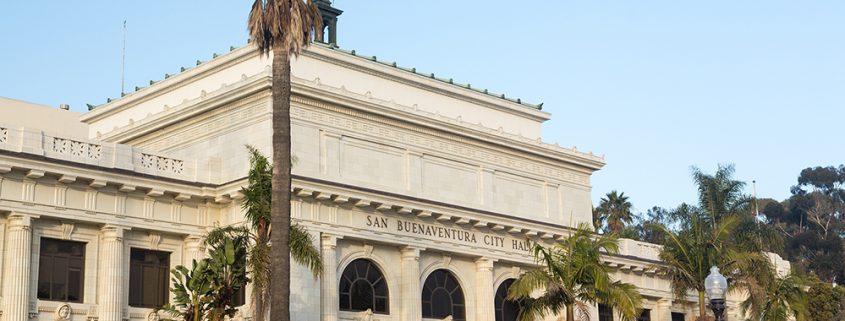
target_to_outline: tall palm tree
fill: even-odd
[[[719,166],[716,175],[707,175],[694,167],[693,176],[699,191],[699,206],[682,204],[673,215],[681,219],[682,230],[676,231],[662,225],[654,226],[664,233],[665,240],[659,256],[665,265],[663,269],[669,275],[675,297],[685,297],[690,292],[697,292],[699,307],[699,320],[706,320],[705,293],[704,281],[708,274],[711,266],[717,266],[727,274],[730,290],[758,291],[761,278],[771,269],[769,260],[760,249],[746,244],[737,244],[738,239],[735,234],[746,213],[748,200],[742,193],[743,183],[732,180],[733,166]]]
[[[601,255],[618,253],[618,241],[616,237],[608,235],[596,236],[587,224],[581,223],[574,232],[560,243],[548,248],[536,243],[532,250],[540,268],[528,272],[516,280],[509,289],[508,300],[520,300],[524,304],[518,320],[527,321],[542,318],[548,314],[558,314],[565,312],[567,320],[574,320],[575,310],[586,314],[588,304],[602,303],[615,307],[624,321],[635,320],[641,308],[641,298],[634,285],[613,280],[608,267],[602,264]],[[543,294],[537,298],[531,297],[535,290],[544,290]]]
[[[613,234],[619,235],[625,227],[626,224],[630,224],[633,220],[632,205],[628,199],[630,199],[624,195],[624,192],[620,193],[614,190],[609,193],[605,197],[600,200],[599,206],[595,209],[601,219],[607,221],[609,231]]]
[[[266,55],[273,53],[272,68],[272,126],[273,166],[271,211],[271,240],[274,245],[271,256],[271,313],[275,320],[286,321],[290,320],[289,306],[290,302],[290,230],[291,160],[290,109],[291,83],[290,56],[299,54],[303,47],[308,46],[315,31],[321,29],[322,18],[316,5],[312,0],[255,0],[251,9],[248,20],[248,30],[252,41],[260,52]]]
[[[266,156],[252,146],[246,146],[250,154],[250,168],[248,176],[249,185],[241,189],[245,199],[242,204],[248,224],[251,228],[253,243],[248,258],[248,263],[252,278],[253,286],[252,290],[253,318],[257,321],[264,321],[267,311],[268,288],[270,288],[271,280],[270,258],[271,218],[272,170]],[[315,277],[319,276],[322,269],[322,262],[319,250],[313,245],[312,240],[307,231],[297,224],[293,224],[290,228],[290,255],[297,262],[307,266]]]
[[[808,316],[807,301],[806,293],[803,289],[807,284],[803,278],[794,273],[781,277],[777,276],[774,271],[770,271],[769,275],[760,286],[760,291],[749,296],[741,305],[743,312],[749,316],[749,320],[756,321],[786,321],[790,320],[801,321],[806,320]]]

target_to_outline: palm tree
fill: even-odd
[[[581,223],[573,233],[561,242],[549,248],[535,243],[532,250],[537,262],[541,267],[526,273],[516,280],[509,289],[508,300],[520,300],[524,304],[518,320],[527,321],[545,317],[548,313],[559,314],[565,310],[566,320],[574,320],[575,310],[587,314],[587,305],[599,303],[611,305],[617,309],[623,321],[635,320],[641,307],[641,298],[634,285],[613,280],[608,267],[601,263],[601,254],[618,254],[618,242],[615,236],[595,236],[587,224]],[[535,290],[544,290],[543,294],[537,298],[531,297]]]
[[[254,321],[263,321],[267,312],[268,290],[271,284],[270,249],[271,227],[269,223],[271,218],[272,169],[266,156],[252,146],[247,146],[250,156],[250,168],[248,176],[249,185],[241,189],[245,199],[242,204],[247,221],[252,231],[253,244],[250,250],[248,262],[253,284],[252,293]],[[312,244],[312,239],[306,230],[297,224],[293,224],[290,228],[290,255],[296,262],[308,266],[314,276],[319,276],[322,269],[322,262],[319,250]]]
[[[743,312],[748,315],[750,320],[757,321],[786,321],[791,320],[802,321],[807,319],[808,315],[806,294],[803,289],[807,283],[803,278],[794,273],[779,278],[773,270],[760,287],[760,291],[757,291],[757,295],[750,295],[741,305]]]
[[[690,291],[698,293],[699,313],[699,320],[706,320],[705,295],[704,281],[711,266],[718,266],[721,271],[727,271],[726,276],[729,280],[729,288],[733,290],[758,291],[761,278],[771,269],[769,260],[760,249],[748,244],[737,244],[736,231],[747,211],[748,198],[742,194],[743,183],[732,180],[733,166],[719,166],[716,175],[707,175],[694,167],[693,176],[699,191],[699,206],[682,204],[673,215],[681,219],[682,230],[676,231],[660,224],[654,226],[664,233],[665,240],[659,256],[664,263],[663,268],[671,280],[674,295],[680,298],[685,297]]]
[[[289,307],[290,293],[290,211],[291,171],[290,100],[291,94],[290,56],[299,54],[303,47],[308,46],[315,31],[321,29],[322,18],[316,5],[312,0],[255,0],[248,17],[248,30],[252,41],[260,52],[267,55],[272,51],[272,128],[273,164],[271,212],[271,242],[275,244],[270,258],[272,273],[270,273],[271,313],[276,320],[286,321],[290,319]]]
[[[601,199],[599,205],[595,210],[600,218],[607,221],[609,231],[613,234],[619,235],[625,227],[626,224],[630,224],[633,220],[632,205],[629,201],[627,196],[614,190],[609,193],[605,197]]]

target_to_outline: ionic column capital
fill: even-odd
[[[130,228],[116,225],[108,224],[101,228],[101,234],[104,241],[109,241],[122,242],[124,237],[124,231]]]
[[[498,260],[486,257],[481,257],[477,259],[476,258],[475,264],[476,262],[476,268],[479,270],[492,270],[494,266],[494,263]]]
[[[323,232],[320,237],[321,237],[321,247],[324,249],[335,249],[337,245],[337,241],[343,238],[343,237],[338,235],[329,233]]]
[[[409,260],[411,259],[418,260],[420,255],[420,252],[425,250],[425,248],[413,246],[406,246],[401,248],[401,258],[404,260]]]
[[[13,212],[7,218],[7,224],[11,230],[30,230],[32,225],[32,220],[39,217],[37,216],[23,213]]]

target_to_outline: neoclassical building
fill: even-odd
[[[458,320],[512,320],[518,306],[503,299],[504,291],[513,279],[534,266],[525,239],[552,244],[578,224],[591,222],[591,174],[604,166],[603,157],[542,141],[541,126],[551,115],[538,106],[470,86],[328,45],[315,44],[293,62],[292,126],[294,163],[292,218],[311,232],[326,262],[324,276],[315,280],[304,266],[292,266],[292,312],[294,320],[379,320],[383,321]],[[270,60],[248,45],[208,60],[83,113],[0,98],[0,244],[3,321],[155,321],[154,307],[169,301],[169,269],[204,256],[203,237],[211,227],[243,223],[241,188],[247,184],[248,143],[270,155],[271,83]],[[655,271],[659,246],[622,239],[620,254],[605,257],[616,278],[636,284],[646,300],[642,320],[669,321],[694,320],[695,298],[673,298],[668,281]],[[613,320],[612,310],[596,306],[591,313],[592,320]],[[247,290],[239,319],[250,319],[249,294]],[[788,263],[777,260],[780,269],[788,269]],[[733,300],[730,313],[739,313]]]

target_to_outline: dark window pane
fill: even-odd
[[[649,321],[651,320],[650,315],[651,317],[650,310],[651,309],[643,309],[641,314],[639,318],[636,320],[641,321]]]
[[[84,277],[84,257],[85,243],[79,242],[41,238],[37,291],[37,298],[46,300],[81,302]]]
[[[388,289],[381,270],[370,261],[365,259],[358,259],[351,262],[343,271],[339,284],[339,291],[340,309],[347,311],[363,311],[370,309],[375,313],[385,314],[389,313]]]
[[[441,287],[436,289],[432,294],[431,298],[432,306],[432,315],[428,317],[431,317],[441,319],[446,317],[452,314],[452,302],[450,294],[447,290]]]
[[[685,316],[683,313],[673,312],[671,313],[672,319],[672,321],[685,321]]]
[[[599,317],[599,321],[613,321],[613,311],[612,307],[609,306],[604,304],[599,304],[598,307]]]
[[[496,293],[494,303],[496,314],[496,321],[516,321],[524,301],[513,301],[507,300],[508,290],[515,280],[513,279],[508,279],[499,286]]]
[[[169,275],[169,253],[165,252],[139,249],[132,248],[130,256],[130,277],[129,302],[130,306],[140,307],[155,308],[159,307],[165,304],[168,299]]]
[[[464,301],[463,293],[458,282],[452,274],[446,270],[436,270],[428,276],[423,286],[422,295],[423,317],[441,319],[451,315],[457,321],[465,320]]]

